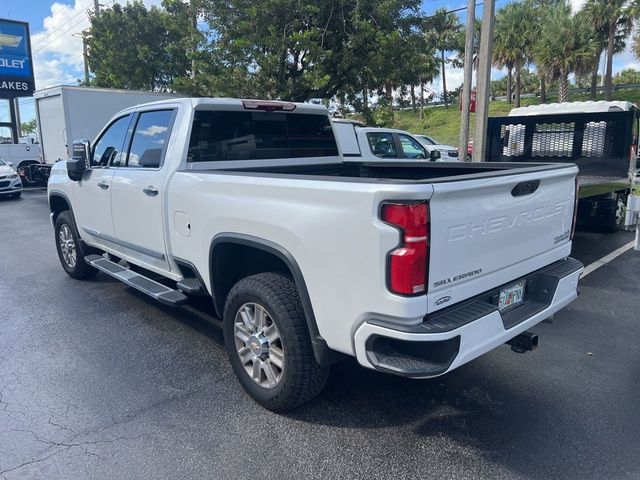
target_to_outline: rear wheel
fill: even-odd
[[[622,193],[618,193],[614,198],[612,207],[611,214],[605,227],[605,231],[612,233],[624,229],[624,223],[626,208],[626,195]]]
[[[623,194],[618,194],[616,199],[615,214],[615,218],[616,226],[620,229],[624,227],[624,223],[626,208],[626,196]]]
[[[225,344],[232,367],[241,385],[252,398],[265,407],[276,412],[288,411],[312,399],[324,388],[329,369],[318,364],[314,356],[303,310],[295,284],[286,276],[276,273],[262,273],[242,279],[232,289],[227,298],[224,313],[224,330]]]
[[[76,279],[84,279],[92,277],[97,274],[97,270],[89,265],[84,261],[84,257],[90,253],[80,240],[75,223],[71,212],[67,210],[59,214],[55,223],[55,234],[57,250],[60,262],[63,268],[68,275]]]

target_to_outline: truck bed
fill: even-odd
[[[197,169],[189,170],[201,173],[206,172],[221,174],[227,173],[236,175],[241,174],[280,177],[299,177],[307,179],[328,180],[339,180],[359,182],[404,183],[439,183],[471,179],[477,179],[506,176],[516,173],[531,173],[568,168],[574,165],[566,164],[485,162],[481,163],[445,163],[427,162],[423,163],[394,161],[386,163],[349,162],[297,165],[257,166],[208,170]]]
[[[282,245],[293,258],[300,258],[301,270],[322,272],[305,279],[311,290],[325,292],[327,298],[339,298],[347,291],[355,304],[389,317],[418,318],[481,294],[490,286],[507,286],[519,278],[569,256],[574,204],[576,166],[572,164],[391,162],[340,162],[333,158],[323,164],[315,157],[302,166],[304,159],[278,159],[278,165],[264,166],[231,164],[184,169],[172,177],[168,193],[168,209],[175,212],[206,212],[206,219],[189,219],[189,225],[197,225],[187,235],[175,235],[171,241],[173,252],[179,258],[191,259],[194,245],[205,244],[222,232],[238,232],[242,235],[264,239],[275,245]],[[430,255],[426,298],[408,300],[389,294],[385,283],[387,263],[371,261],[385,257],[398,245],[398,230],[380,220],[380,204],[393,201],[428,201]],[[341,342],[348,334],[348,325],[332,323],[332,328],[320,333],[338,351],[349,352],[351,345]],[[311,301],[319,317],[328,318],[330,308],[311,293]],[[351,271],[359,272],[360,283],[356,293],[352,287]],[[360,312],[341,311],[340,318],[359,318]],[[206,258],[194,263],[207,264]],[[329,276],[332,282],[321,281]]]

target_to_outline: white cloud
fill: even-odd
[[[93,8],[94,0],[75,0],[73,6],[57,2],[51,4],[51,14],[44,19],[41,27],[32,24],[31,44],[32,48],[35,77],[37,90],[56,85],[74,83],[83,76],[82,39],[74,35],[79,33],[90,26],[88,10]],[[125,0],[103,0],[101,4],[106,8],[110,7],[115,3],[125,3]],[[160,4],[160,0],[145,0],[144,2],[147,7]]]
[[[55,2],[51,6],[51,14],[43,20],[43,28],[31,34],[31,39],[36,85],[38,89],[45,88],[56,84],[73,83],[82,75],[83,66],[82,47],[82,40],[74,35],[89,27],[90,23],[86,9],[93,5],[92,0],[76,0],[73,6]]]
[[[144,136],[150,136],[154,137],[161,134],[165,133],[168,129],[168,127],[164,126],[154,125],[152,125],[143,130],[139,130],[135,133],[138,133]]]
[[[581,10],[584,5],[586,0],[570,0],[572,11],[574,13],[580,10]]]

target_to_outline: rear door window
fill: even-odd
[[[339,154],[329,119],[326,115],[303,114],[276,112],[214,111],[201,110],[195,112],[188,154],[188,162],[248,160],[335,156]]]
[[[159,168],[163,162],[166,143],[169,136],[174,110],[159,110],[157,111],[148,111],[140,113],[136,125],[132,139],[126,167]]]

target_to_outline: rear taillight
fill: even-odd
[[[429,226],[429,211],[427,202],[418,203],[383,203],[381,211],[381,219],[387,223],[392,225],[400,230],[401,240],[400,245],[387,255],[388,266],[387,277],[387,282],[389,290],[394,293],[404,295],[417,295],[426,293],[428,254]]]
[[[577,220],[578,206],[579,185],[579,181],[577,176],[575,179],[575,191],[574,204],[572,224],[570,239],[571,240],[573,239],[576,227]]]

